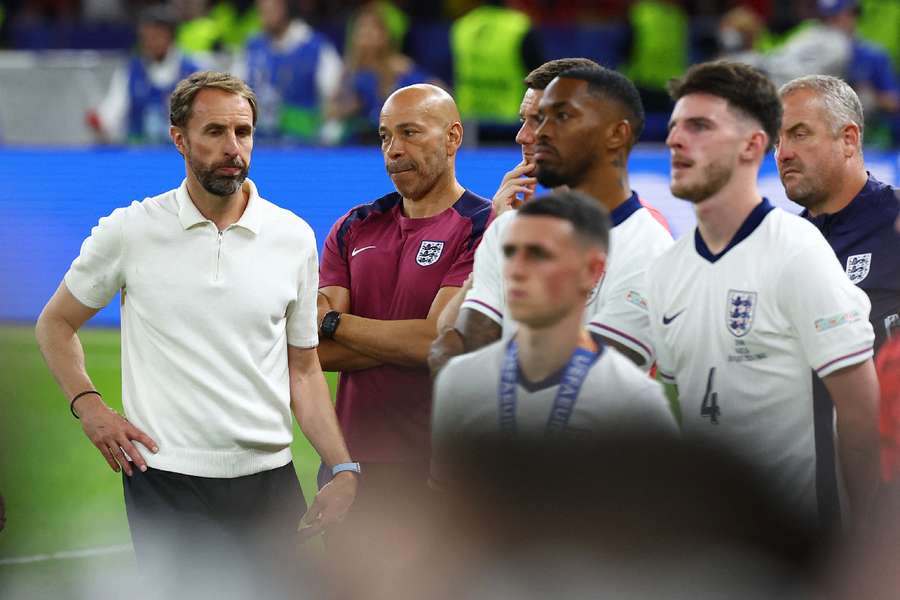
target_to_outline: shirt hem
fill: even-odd
[[[249,450],[234,452],[198,451],[194,450],[178,449],[167,455],[155,455],[144,452],[147,465],[153,468],[192,476],[214,478],[236,478],[282,467],[289,463],[292,457],[290,446],[276,452],[267,452],[256,450]]]

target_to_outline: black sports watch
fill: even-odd
[[[320,328],[320,337],[327,339],[332,339],[337,329],[340,322],[341,313],[337,311],[330,311],[324,315]]]

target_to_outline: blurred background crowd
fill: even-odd
[[[627,74],[639,87],[649,116],[642,142],[663,141],[671,105],[664,85],[693,63],[728,56],[760,66],[778,84],[804,74],[821,73],[842,77],[854,86],[864,103],[868,147],[900,148],[900,0],[530,0],[487,1],[339,0],[5,0],[0,16],[0,143],[65,143],[156,144],[168,141],[167,97],[176,82],[191,71],[204,68],[227,69],[244,77],[259,95],[261,112],[256,141],[271,144],[369,144],[376,140],[379,107],[392,90],[419,81],[445,86],[458,100],[470,143],[512,142],[526,73],[548,59],[582,55]]]

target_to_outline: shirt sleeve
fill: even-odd
[[[96,226],[92,229],[91,234],[82,244],[79,256],[75,259],[64,277],[64,281],[68,289],[78,301],[90,308],[99,309],[105,306],[125,284],[123,260],[125,247],[123,231],[126,209],[120,207],[108,216],[101,218]]]
[[[96,109],[102,128],[111,141],[119,142],[125,139],[127,129],[126,122],[126,115],[130,103],[128,66],[126,65],[115,70],[106,95]]]
[[[289,345],[302,348],[310,348],[318,345],[317,313],[318,280],[318,260],[314,233],[309,229],[308,249],[302,265],[298,279],[297,300],[288,308],[287,321],[287,341]]]
[[[608,289],[601,289],[597,308],[588,323],[588,330],[625,346],[639,354],[644,360],[643,370],[649,370],[653,363],[655,357],[649,329],[650,323],[646,293],[646,267],[625,272],[621,271],[614,273],[614,277],[606,277],[602,284]]]
[[[488,227],[474,256],[473,277],[472,288],[468,291],[461,307],[474,310],[486,316],[502,326],[504,308],[502,274],[502,233],[506,223],[510,217],[501,216]]]
[[[478,232],[473,229],[473,233],[469,235],[463,243],[462,250],[444,276],[441,282],[441,287],[461,287],[472,272],[476,253],[480,247],[486,231]],[[474,221],[472,223],[474,229]]]
[[[662,299],[660,295],[660,285],[655,281],[660,270],[652,268],[646,272],[647,284],[647,297],[650,340],[655,353],[657,369],[660,380],[667,384],[675,384],[674,369],[675,364],[671,354],[665,343],[664,328],[662,324]]]
[[[350,289],[350,277],[349,264],[347,260],[347,240],[349,233],[346,223],[349,215],[345,215],[334,224],[324,243],[319,272],[319,288],[337,286]]]
[[[779,281],[780,301],[799,337],[806,359],[819,376],[823,378],[839,369],[862,362],[873,355],[874,332],[868,318],[871,305],[865,293],[850,282],[827,243],[823,239],[804,250],[787,262]]]

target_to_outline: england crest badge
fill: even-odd
[[[445,241],[439,241],[423,240],[420,245],[416,258],[416,263],[423,267],[429,266],[437,262],[441,256]]]
[[[730,333],[737,337],[742,337],[749,333],[752,326],[757,300],[757,293],[753,292],[738,290],[729,290],[727,299],[726,314],[726,321],[727,327]]]
[[[854,284],[858,284],[864,280],[870,271],[872,253],[859,254],[852,255],[847,258],[846,268],[846,272],[850,280]]]

